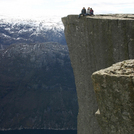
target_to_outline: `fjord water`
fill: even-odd
[[[0,134],[77,134],[77,130],[42,130],[38,129],[40,130],[34,129],[36,130],[32,129],[34,130],[27,130],[23,129],[25,130],[14,130],[4,131],[0,131]]]

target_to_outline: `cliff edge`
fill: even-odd
[[[101,130],[95,117],[95,113],[98,108],[91,80],[92,73],[96,71],[110,66],[114,63],[128,59],[134,58],[134,15],[128,14],[130,15],[124,14],[113,14],[109,15],[99,15],[82,17],[78,20],[78,15],[69,15],[66,17],[62,17],[62,21],[66,29],[64,30],[67,43],[69,50],[70,58],[74,73],[77,92],[79,109],[77,125],[78,134],[101,134]]]

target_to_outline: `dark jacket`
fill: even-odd
[[[82,9],[81,12],[82,14],[86,14],[86,9]]]
[[[93,10],[91,9],[90,11],[90,15],[93,15]]]

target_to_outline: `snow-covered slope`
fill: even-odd
[[[0,45],[8,45],[18,43],[36,43],[53,42],[57,42],[61,44],[66,44],[66,43],[63,30],[64,30],[64,28],[60,17],[50,16],[41,17],[32,19],[14,18],[0,15]]]
[[[55,16],[46,16],[35,18],[28,18],[30,19],[26,18],[28,19],[23,18],[19,18],[18,16],[18,18],[14,18],[7,16],[0,15],[0,24],[5,23],[9,23],[13,25],[17,24],[18,25],[22,24],[24,25],[28,25],[28,24],[34,27],[37,27],[49,29],[53,29],[55,27],[60,30],[63,30],[63,25],[61,21],[61,17]]]

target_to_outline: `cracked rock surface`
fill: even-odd
[[[99,109],[96,113],[96,116],[100,126],[103,133],[104,134],[133,134],[134,132],[134,83],[134,60],[126,60],[112,65],[112,66],[93,73],[92,78],[93,83],[96,96]]]
[[[125,60],[125,61],[114,64],[110,67],[104,70],[102,70],[102,73],[103,72],[110,75],[125,75],[134,76],[134,60]],[[99,72],[101,73],[101,71]]]

